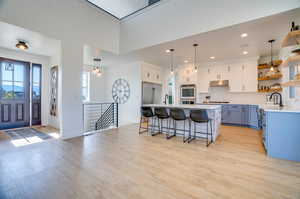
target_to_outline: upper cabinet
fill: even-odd
[[[160,67],[152,65],[147,63],[143,63],[142,66],[142,81],[152,83],[162,84],[162,72]]]
[[[180,67],[178,71],[178,73],[177,71],[179,81],[179,85],[186,84],[197,84],[197,72],[195,72],[194,67],[191,65],[186,65],[188,66]]]
[[[209,91],[209,84],[211,76],[211,74],[210,67],[206,66],[199,66],[198,71],[198,80],[196,86],[197,84],[197,88],[198,92],[203,93],[208,93]]]
[[[230,86],[230,92],[257,92],[258,81],[257,78],[257,69],[256,64],[257,66],[257,61],[249,61],[245,62],[237,63],[231,65],[230,70],[229,84]]]
[[[209,85],[210,81],[221,80],[229,80],[229,92],[257,92],[258,81],[257,78],[257,59],[250,59],[248,60],[239,60],[234,62],[222,63],[216,63],[212,64],[200,65],[198,70],[197,83],[198,92],[203,93],[209,93]]]

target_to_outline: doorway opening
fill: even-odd
[[[10,59],[0,57],[0,130],[32,126],[33,125],[41,125],[41,75],[42,65],[40,64],[33,63]]]

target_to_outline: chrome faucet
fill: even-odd
[[[275,92],[271,94],[269,99],[272,100],[273,95],[279,95],[280,100],[279,105],[281,107],[283,107],[282,96],[279,92]]]

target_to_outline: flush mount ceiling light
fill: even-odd
[[[171,52],[170,49],[168,49],[164,52],[169,53]]]
[[[198,69],[198,68],[196,64],[197,62],[197,50],[198,44],[195,44],[193,45],[194,49],[194,69],[196,73]]]
[[[172,75],[174,72],[174,51],[176,50],[172,49],[169,49],[169,52],[171,52],[171,57],[170,55],[171,59],[171,68],[170,71]]]
[[[27,50],[29,48],[27,44],[26,45],[26,41],[18,40],[18,44],[17,42],[16,47],[22,50]]]
[[[244,33],[240,35],[242,39],[243,38],[244,38],[248,36],[248,34],[246,33]]]
[[[184,60],[184,63],[188,63],[189,61],[188,60]]]
[[[210,59],[215,59],[215,57],[213,56],[211,56]]]
[[[248,54],[248,51],[243,51],[243,54],[246,55]]]

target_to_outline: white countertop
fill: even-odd
[[[270,105],[272,106],[268,105],[260,105],[259,107],[263,109],[264,111],[269,112],[285,112],[296,113],[300,113],[300,107],[288,107],[290,106],[279,107],[278,105],[276,106]]]
[[[176,104],[172,105],[158,104],[145,104],[141,106],[148,107],[160,107],[171,108],[175,108],[192,109],[216,109],[221,108],[221,105],[190,105]]]

